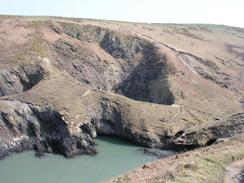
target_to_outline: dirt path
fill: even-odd
[[[239,160],[241,161],[237,161],[233,163],[226,168],[225,181],[225,183],[244,183],[244,160]]]
[[[90,90],[88,90],[81,96],[83,97],[89,94]]]
[[[180,111],[174,115],[172,119],[173,119],[173,123],[175,123],[176,120],[175,120],[177,116],[178,116],[182,113],[183,109],[183,105],[184,101],[181,105],[174,104],[170,106],[175,107],[181,108],[180,109]]]

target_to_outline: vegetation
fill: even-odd
[[[181,166],[180,170],[173,180],[169,181],[169,183],[190,183],[194,182],[201,183],[218,183],[223,182],[225,173],[225,168],[234,161],[236,160],[240,160],[244,158],[244,147],[242,144],[241,148],[233,148],[233,146],[227,147],[229,146],[223,147],[219,150],[216,150],[216,152],[204,154],[197,154],[193,159],[191,156],[191,160],[188,161],[190,162],[185,163]]]

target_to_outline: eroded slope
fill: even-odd
[[[77,154],[86,153],[95,154],[93,139],[99,134],[112,135],[128,139],[144,146],[162,148],[177,148],[181,150],[188,146],[194,147],[205,146],[224,136],[211,130],[223,126],[218,120],[242,111],[243,84],[242,79],[243,62],[241,46],[243,42],[242,33],[233,28],[223,29],[205,26],[185,26],[133,24],[126,23],[50,18],[33,18],[1,17],[0,41],[6,44],[1,44],[0,50],[2,55],[0,59],[1,105],[0,113],[1,147],[1,157],[6,156],[9,152],[35,148],[39,153],[48,152],[58,153],[71,157]],[[233,128],[225,137],[229,137],[239,133],[243,133],[243,122],[238,122],[238,128]],[[198,139],[203,136],[202,126],[207,126],[206,137],[204,142]],[[14,31],[18,36],[17,40]]]

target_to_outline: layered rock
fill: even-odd
[[[243,119],[243,113],[234,115],[224,120],[217,121],[208,126],[204,125],[181,130],[170,137],[165,127],[161,127],[158,132],[154,130],[156,127],[149,127],[145,123],[151,116],[141,114],[139,119],[135,119],[129,111],[133,107],[127,101],[127,106],[119,100],[112,100],[106,97],[102,97],[100,101],[100,105],[97,112],[91,111],[90,115],[87,115],[86,120],[81,123],[76,123],[72,126],[70,122],[65,119],[66,117],[62,115],[52,106],[47,105],[39,106],[16,101],[1,101],[1,113],[0,117],[1,123],[1,158],[11,152],[21,151],[29,149],[35,149],[40,156],[45,152],[62,154],[66,157],[72,157],[78,154],[96,154],[94,139],[98,134],[115,136],[126,139],[145,147],[154,147],[175,150],[183,150],[210,145],[220,139],[230,137],[243,132],[244,126]]]
[[[243,40],[237,37],[233,38],[234,27],[231,33],[223,31],[199,27],[194,29],[189,26],[189,32],[184,32],[180,26],[168,26],[139,24],[133,25],[125,23],[100,22],[59,19],[42,20],[8,19],[2,18],[0,29],[0,41],[5,43],[0,48],[1,55],[0,62],[0,128],[0,142],[1,158],[11,152],[20,151],[27,149],[35,149],[40,156],[43,152],[59,153],[69,158],[82,153],[95,154],[94,138],[101,133],[127,139],[143,146],[157,148],[170,148],[182,150],[209,145],[221,138],[229,137],[237,133],[243,133],[243,125],[242,100],[244,88],[241,75],[242,61],[232,52],[224,52],[226,46],[212,35],[226,36],[229,44],[241,44]],[[18,39],[10,30],[18,32]],[[14,53],[21,53],[21,57]],[[205,41],[210,37],[211,41]],[[219,121],[214,119],[224,119]]]
[[[25,91],[32,88],[35,85],[44,77],[44,69],[39,65],[21,65],[14,68],[1,68],[0,71],[0,96],[3,96],[17,94]]]
[[[30,104],[18,102],[19,101],[1,101],[0,107],[1,105],[0,122],[1,126],[0,153],[0,158],[2,158],[11,152],[17,152],[25,150],[34,149],[37,151],[38,155],[41,155],[45,152],[61,154],[67,157],[71,157],[77,154],[82,154],[86,153],[93,154],[97,151],[90,145],[94,145],[94,142],[88,139],[85,139],[82,134],[79,136],[72,136],[69,131],[67,122],[63,120],[61,115],[51,106],[34,106]]]
[[[167,79],[167,75],[175,73],[174,67],[167,64],[167,58],[164,53],[160,52],[156,46],[150,42],[140,38],[128,35],[124,35],[118,32],[111,31],[97,27],[85,26],[80,29],[76,26],[72,25],[70,29],[68,29],[66,24],[59,30],[83,42],[79,44],[86,44],[87,35],[81,29],[89,29],[86,31],[95,31],[96,35],[90,34],[89,45],[80,47],[78,43],[60,39],[55,42],[53,46],[54,50],[59,56],[57,59],[61,66],[80,82],[96,88],[102,90],[115,92],[136,100],[169,105],[174,103],[174,97],[170,89],[170,85]],[[87,48],[92,46],[96,47],[96,51],[90,50]],[[107,56],[100,56],[103,54]],[[99,32],[99,37],[97,34]]]
[[[181,150],[185,148],[186,149],[191,149],[199,147],[204,147],[223,140],[223,139],[231,137],[240,134],[244,133],[244,113],[239,113],[228,117],[224,119],[220,119],[210,124],[203,124],[196,127],[194,127],[180,131],[179,132],[175,134],[175,136],[170,139],[168,145],[167,143],[166,147]]]

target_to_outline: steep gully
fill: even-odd
[[[54,43],[52,48],[57,54],[57,60],[62,67],[72,76],[82,83],[103,91],[111,91],[136,100],[169,105],[174,103],[174,98],[167,80],[167,75],[173,72],[173,68],[169,67],[165,55],[158,50],[152,43],[134,36],[126,35],[99,27],[93,26],[86,26],[78,27],[63,22],[60,27],[51,27],[56,30],[58,29],[60,33],[66,34],[77,40],[83,44],[87,44],[98,45],[98,52],[90,52],[92,51],[80,47],[68,40],[60,39]],[[108,55],[105,59],[109,59],[110,64],[99,56],[101,53]]]
[[[101,108],[100,112],[91,118],[90,122],[81,124],[79,134],[71,134],[68,123],[54,106],[50,105],[39,106],[14,100],[0,100],[0,119],[1,123],[0,130],[1,134],[0,145],[0,159],[12,152],[16,152],[34,148],[39,156],[46,152],[50,152],[64,155],[66,157],[72,157],[78,154],[96,154],[95,144],[93,140],[98,134],[102,134],[111,135],[127,139],[143,146],[184,150],[188,148],[194,148],[209,145],[214,142],[219,138],[223,138],[231,136],[237,133],[243,132],[243,124],[244,118],[243,114],[238,114],[229,119],[214,123],[210,126],[205,127],[198,130],[191,129],[178,132],[173,136],[167,137],[163,134],[156,137],[147,133],[137,132],[133,131],[131,126],[128,126],[127,122],[122,113],[122,106],[118,103],[102,98],[99,108]],[[111,55],[117,62],[119,66],[119,70],[115,75],[108,72],[106,66],[102,65],[98,58],[93,56],[87,57],[86,53],[81,49],[66,41],[60,40],[54,43],[52,48],[57,54],[59,64],[76,79],[82,83],[93,87],[100,90],[111,91],[124,95],[135,100],[170,105],[174,103],[174,97],[170,90],[167,80],[167,75],[175,71],[174,69],[168,66],[165,56],[151,43],[136,37],[129,37],[98,28],[95,30],[98,34],[88,39],[99,43],[102,49]],[[41,66],[35,65],[17,68],[13,70],[1,72],[1,80],[2,84],[0,90],[2,96],[17,94],[32,88],[43,78],[45,72]],[[65,24],[60,28],[54,31],[63,32],[81,41],[85,41],[86,36],[81,35],[85,32],[89,34],[90,31],[84,31]],[[90,94],[88,89],[82,96],[84,97]],[[94,29],[94,27],[83,27],[87,30]],[[231,123],[234,119],[235,126]]]

